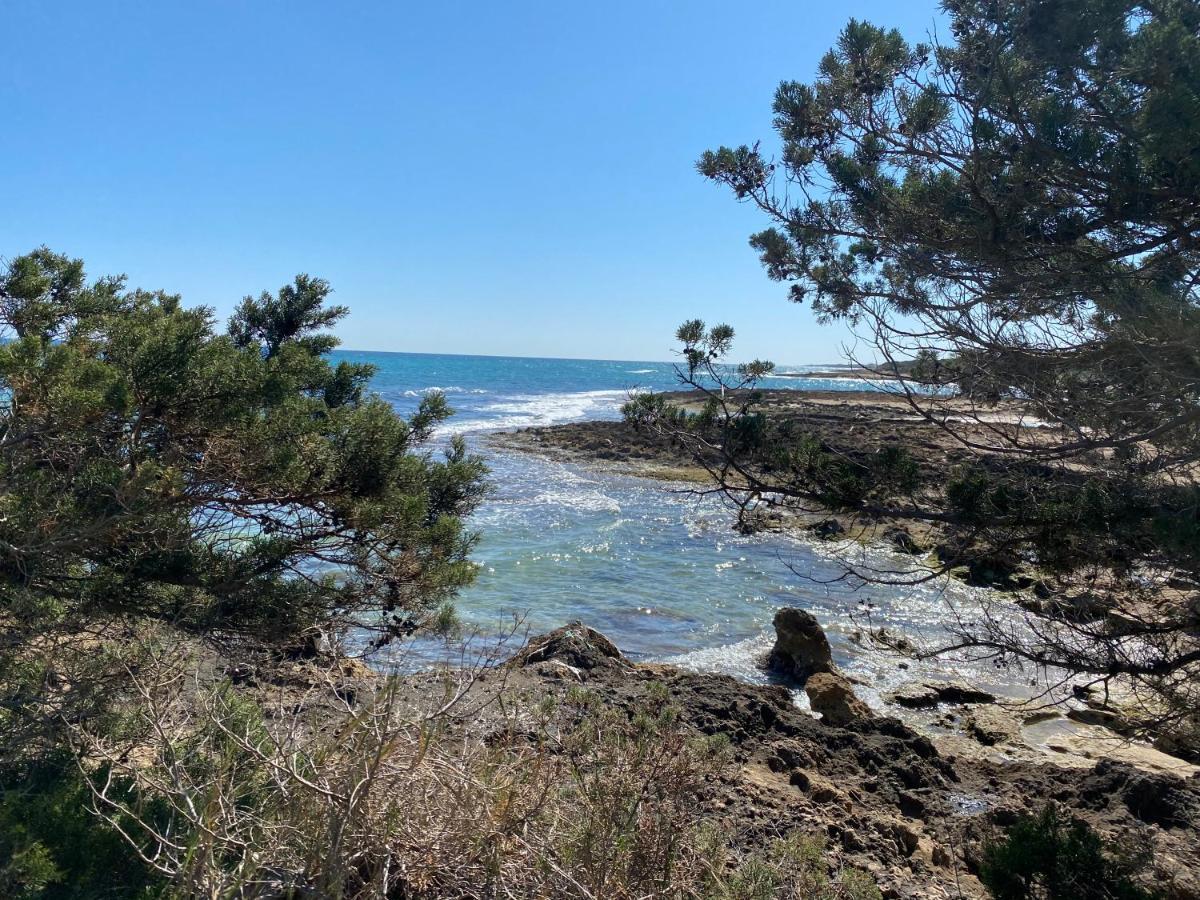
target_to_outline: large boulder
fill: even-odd
[[[812,710],[820,714],[824,723],[835,726],[844,726],[853,721],[871,718],[873,714],[868,706],[857,697],[848,681],[840,675],[827,672],[819,672],[810,676],[804,685]]]
[[[836,671],[829,642],[817,619],[807,611],[791,607],[784,607],[775,614],[773,622],[776,633],[776,640],[768,658],[768,666],[773,672],[801,683],[816,673],[831,673]]]

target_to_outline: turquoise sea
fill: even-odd
[[[615,418],[631,391],[674,389],[679,385],[671,363],[485,357],[341,351],[337,357],[373,363],[378,369],[372,388],[404,414],[413,411],[425,391],[443,390],[457,414],[441,428],[440,437],[459,434],[488,459],[494,491],[471,523],[483,534],[476,556],[483,569],[477,583],[460,595],[459,613],[484,642],[517,620],[533,634],[579,619],[603,631],[633,658],[666,661],[761,681],[756,661],[771,643],[771,617],[781,605],[798,605],[813,611],[825,625],[842,667],[865,682],[868,701],[919,672],[902,670],[896,660],[862,651],[851,637],[865,625],[899,628],[913,635],[937,636],[952,607],[967,615],[976,605],[971,589],[952,581],[915,587],[853,589],[841,580],[837,553],[865,551],[780,535],[742,536],[731,530],[732,512],[714,498],[702,500],[670,484],[619,475],[489,447],[486,436],[494,431],[596,418]],[[940,661],[938,674],[965,675],[1010,693],[1016,676],[963,660]],[[864,383],[846,379],[776,378],[771,387],[863,390]],[[884,566],[902,562],[882,549],[872,552]]]

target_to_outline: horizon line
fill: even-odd
[[[423,356],[448,356],[468,358],[540,360],[549,361],[576,361],[626,363],[644,363],[660,365],[677,365],[677,360],[624,359],[618,358],[525,355],[521,354],[490,354],[451,352],[383,350],[338,346],[332,352],[370,353]],[[845,363],[824,362],[820,363],[803,363],[777,364],[777,367],[816,366],[831,368],[854,367]],[[727,365],[737,366],[742,362],[732,362]]]

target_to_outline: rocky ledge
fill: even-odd
[[[1174,898],[1200,898],[1200,774],[1150,772],[1108,758],[1085,766],[1059,766],[1047,758],[1020,760],[944,752],[935,742],[895,718],[873,714],[827,658],[828,643],[815,620],[800,610],[781,613],[781,621],[798,626],[773,652],[770,663],[781,683],[755,686],[725,676],[630,662],[604,635],[578,623],[534,639],[505,666],[514,683],[535,694],[583,684],[602,702],[633,717],[644,706],[651,690],[666,690],[685,724],[699,733],[727,735],[736,760],[732,771],[707,789],[703,812],[731,830],[740,846],[759,849],[774,837],[798,829],[828,836],[834,864],[863,868],[874,876],[888,897],[986,897],[976,877],[984,837],[1051,800],[1092,825],[1104,838],[1147,842],[1155,851],[1154,879]],[[1003,740],[1004,729],[984,715],[975,720],[979,733]],[[803,683],[816,716],[796,704],[792,687]]]

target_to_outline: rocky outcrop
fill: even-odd
[[[628,668],[632,665],[611,640],[598,631],[579,622],[574,622],[547,634],[531,638],[524,648],[509,661],[508,666],[521,667],[537,666],[547,670],[545,674],[563,674],[562,667],[577,680],[585,680],[586,674],[596,669],[615,668]]]
[[[855,721],[872,718],[873,714],[869,707],[858,698],[849,682],[839,675],[827,672],[819,672],[809,677],[804,685],[812,710],[820,714],[824,723],[836,726],[845,726]]]
[[[815,522],[808,526],[808,530],[818,537],[826,540],[840,537],[846,533],[846,529],[838,519],[834,518],[828,518]]]
[[[1019,737],[1021,729],[1021,723],[1013,714],[999,706],[988,705],[974,707],[966,716],[964,722],[966,732],[980,743],[986,746],[1007,743]]]
[[[776,640],[767,660],[768,668],[776,674],[802,684],[811,676],[818,673],[832,673],[836,671],[829,642],[817,619],[806,610],[785,606],[774,615],[773,623],[776,633]]]
[[[966,723],[977,751],[981,742],[1005,751],[944,756],[931,740],[893,718],[872,715],[843,678],[833,671],[808,673],[805,688],[819,721],[797,706],[787,686],[746,684],[728,676],[691,672],[660,664],[633,664],[595,630],[576,624],[530,641],[505,672],[506,689],[533,698],[568,690],[565,669],[577,671],[597,703],[633,718],[666,695],[677,710],[680,723],[700,734],[726,736],[734,764],[728,774],[707,784],[698,799],[698,815],[729,830],[739,852],[760,853],[776,836],[797,832],[827,835],[830,866],[863,868],[872,874],[888,898],[982,898],[987,895],[976,878],[980,844],[1051,798],[1107,836],[1137,835],[1154,843],[1156,878],[1177,879],[1200,869],[1200,775],[1142,772],[1132,766],[1076,758],[1071,768],[1016,754],[1020,738],[1009,737],[1016,718],[1006,707],[981,705],[956,714]],[[785,613],[782,624],[799,624],[789,658],[792,669],[832,663],[809,615]],[[987,694],[968,685],[932,681],[932,702],[952,702]],[[1198,896],[1183,889],[1172,896]]]
[[[888,701],[907,708],[930,708],[942,704],[969,704],[994,703],[996,699],[995,695],[961,681],[925,681],[907,684],[885,697]]]

